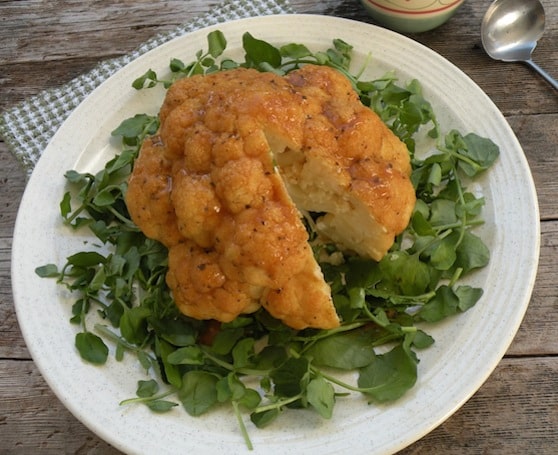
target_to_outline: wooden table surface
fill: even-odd
[[[536,284],[526,316],[508,352],[484,385],[459,411],[425,437],[405,449],[402,453],[481,454],[527,454],[558,453],[558,93],[523,64],[494,62],[486,56],[480,45],[480,23],[489,0],[468,0],[451,21],[436,30],[411,37],[435,50],[462,69],[488,94],[504,114],[522,144],[533,174],[539,197],[542,233],[540,262]],[[100,61],[126,53],[156,33],[167,30],[215,7],[217,2],[172,0],[101,0],[93,2],[70,0],[1,0],[0,5],[0,111],[48,87],[55,87],[90,69]],[[22,453],[114,454],[118,452],[91,432],[68,412],[49,389],[30,357],[16,321],[11,288],[10,257],[13,230],[19,203],[25,186],[24,173],[4,142],[0,142],[0,454]],[[534,54],[535,60],[551,74],[558,78],[558,1],[545,0],[547,29]],[[357,0],[331,1],[293,0],[291,4],[299,12],[324,14],[372,22]]]

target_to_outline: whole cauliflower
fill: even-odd
[[[144,142],[130,178],[126,201],[133,220],[147,236],[163,243],[170,250],[167,282],[182,313],[197,319],[213,319],[225,322],[263,306],[269,313],[294,329],[337,327],[340,322],[333,305],[330,290],[313,255],[299,210],[321,213],[316,223],[320,235],[346,249],[377,260],[381,259],[408,222],[415,202],[415,194],[409,179],[410,165],[407,149],[371,110],[362,105],[347,78],[329,67],[307,65],[283,77],[242,68],[179,80],[170,87],[160,111],[161,126],[158,134]]]

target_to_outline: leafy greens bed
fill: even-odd
[[[333,66],[349,78],[364,104],[374,110],[407,146],[411,157],[417,201],[409,226],[382,260],[376,262],[338,251],[335,245],[319,243],[308,219],[310,240],[332,292],[335,306],[344,323],[337,329],[294,331],[262,310],[227,323],[194,320],[179,313],[166,286],[167,251],[160,243],[146,238],[130,219],[124,200],[129,175],[144,138],[157,132],[159,118],[141,113],[122,122],[112,135],[122,138],[122,151],[96,174],[69,171],[65,174],[69,187],[60,204],[62,219],[73,229],[88,229],[106,248],[78,252],[69,257],[62,269],[52,263],[36,268],[38,276],[55,278],[75,295],[71,322],[80,327],[74,342],[81,357],[94,364],[105,364],[110,353],[107,344],[113,346],[117,361],[129,354],[135,356],[147,373],[138,383],[136,397],[124,400],[122,404],[143,403],[156,412],[168,412],[180,403],[190,415],[199,416],[222,402],[231,404],[248,448],[252,446],[243,417],[247,412],[255,427],[266,427],[287,408],[312,408],[324,418],[331,418],[336,400],[351,392],[360,392],[370,403],[397,400],[417,382],[418,351],[431,345],[435,340],[418,327],[420,322],[436,322],[471,308],[482,297],[482,290],[462,283],[461,278],[489,263],[489,250],[473,229],[483,223],[481,215],[484,199],[466,190],[466,184],[490,167],[499,155],[497,145],[473,133],[466,134],[453,130],[443,134],[430,104],[423,96],[419,82],[414,80],[401,87],[393,73],[371,81],[360,80],[364,68],[355,74],[350,71],[352,46],[337,38],[325,52],[312,52],[303,44],[289,44],[278,48],[247,33],[243,35],[244,62],[238,62],[225,57],[226,38],[219,30],[207,35],[208,51],[200,51],[189,65],[177,59],[171,60],[169,78],[162,79],[151,69],[131,84],[140,91],[162,83],[167,88],[178,78],[230,69],[240,66],[284,74],[306,63]],[[438,146],[426,155],[415,148],[419,135],[428,135]],[[337,371],[356,371],[357,381],[349,384],[338,379]],[[95,309],[101,320],[91,327],[86,316]]]

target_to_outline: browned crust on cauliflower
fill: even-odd
[[[158,240],[169,248],[169,267],[167,281],[177,305],[184,314],[199,319],[213,319],[226,322],[262,307],[292,328],[334,328],[340,323],[331,299],[330,290],[308,244],[308,236],[297,209],[325,213],[316,223],[321,233],[344,248],[379,260],[407,224],[415,201],[409,178],[410,164],[406,148],[376,116],[361,104],[346,78],[333,69],[308,65],[284,77],[242,68],[177,81],[170,87],[160,112],[161,125],[158,135],[145,141],[130,178],[126,201],[133,220],[147,236]]]

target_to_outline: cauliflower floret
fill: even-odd
[[[134,169],[129,180],[126,201],[129,210],[134,221],[142,230],[146,236],[155,239],[168,246],[178,243],[182,237],[179,231],[174,207],[171,200],[172,184],[172,162],[167,159],[163,152],[164,148],[159,136],[154,136],[145,140],[142,145],[141,152],[136,161]]]
[[[271,314],[293,328],[334,328],[340,322],[333,305],[330,290],[308,244],[308,236],[296,205],[302,210],[325,213],[316,223],[321,233],[336,242],[363,255],[379,259],[392,244],[394,236],[406,226],[414,203],[414,194],[409,179],[410,165],[406,148],[370,110],[361,105],[347,80],[333,69],[307,66],[284,77],[241,68],[177,81],[169,90],[160,112],[161,126],[158,136],[144,143],[130,180],[126,200],[132,218],[147,236],[157,239],[169,248],[169,267],[167,281],[177,305],[183,313],[195,318],[231,321],[240,314],[252,312],[262,306]]]
[[[259,306],[258,301],[263,291],[263,287],[253,286],[248,283],[234,279],[224,273],[219,265],[220,259],[218,252],[205,250],[192,241],[185,241],[169,249],[169,268],[167,276],[167,281],[173,292],[174,299],[181,312],[197,319],[207,319],[210,314],[220,315],[217,319],[223,322],[229,322],[235,319],[239,314],[255,311]],[[199,304],[201,299],[204,304]]]
[[[236,214],[241,212],[246,209],[259,207],[271,198],[272,184],[269,177],[265,172],[262,164],[260,160],[249,158],[243,158],[241,159],[228,161],[221,167],[215,168],[210,175],[215,186],[215,192],[224,203],[227,208],[231,213]]]
[[[208,174],[190,174],[180,167],[173,175],[173,185],[171,199],[177,219],[178,229],[184,238],[192,240],[202,247],[209,248],[213,245],[213,238],[214,232],[221,222],[221,202],[215,192],[213,182]]]

